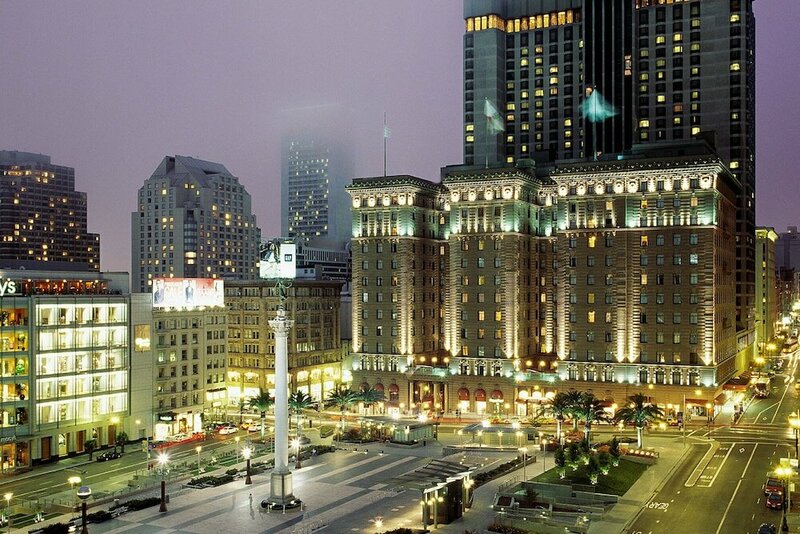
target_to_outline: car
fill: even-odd
[[[781,480],[773,478],[768,478],[766,482],[763,487],[764,493],[765,495],[769,495],[771,493],[775,493],[782,494],[784,490],[783,484]]]
[[[247,428],[248,432],[261,432],[263,427],[265,432],[269,432],[269,427],[265,426],[261,423],[253,423]]]
[[[114,450],[108,451],[97,456],[96,461],[101,462],[107,461],[120,458],[122,455],[122,453]]]
[[[188,439],[188,435],[185,433],[179,433],[174,435],[167,438],[167,441],[172,442],[179,442]]]
[[[762,523],[758,529],[757,534],[777,534],[777,529],[774,524]]]
[[[239,430],[237,426],[233,424],[223,425],[220,429],[219,427],[218,433],[221,435],[225,435],[235,433]]]
[[[777,510],[782,510],[784,503],[783,493],[769,493],[766,499],[765,504],[767,508]]]

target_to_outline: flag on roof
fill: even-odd
[[[603,98],[599,91],[593,90],[580,106],[581,112],[586,119],[591,122],[602,122],[618,114],[617,109]]]
[[[491,134],[495,134],[499,132],[505,131],[505,128],[502,117],[496,107],[487,99],[485,99],[484,114],[487,121],[487,129]]]

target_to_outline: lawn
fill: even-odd
[[[598,492],[623,496],[646,469],[647,465],[628,461],[622,459],[618,467],[612,467],[608,475],[599,475],[598,482],[595,486]],[[575,472],[568,466],[565,479],[560,479],[556,468],[553,468],[532,479],[537,482],[560,484],[576,484],[591,485],[585,466],[581,464]]]

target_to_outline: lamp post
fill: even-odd
[[[518,446],[522,446],[522,441],[523,433],[521,430],[517,430],[519,431],[516,431],[517,443]]]
[[[252,484],[251,475],[251,461],[252,449],[249,447],[245,447],[242,452],[243,455],[246,461],[246,477],[245,484],[247,485]]]
[[[237,460],[237,464],[238,464],[239,458],[239,446],[240,438],[239,436],[235,436],[234,439],[236,447]]]
[[[5,513],[7,521],[8,529],[9,534],[10,534],[11,530],[10,502],[13,496],[13,493],[9,492],[4,494],[4,497],[6,501],[6,511]],[[85,504],[84,506],[84,530],[85,528]]]
[[[160,513],[167,512],[166,501],[165,476],[168,472],[168,464],[169,458],[167,454],[162,452],[158,456],[158,460],[159,472],[161,476],[161,498],[159,511]]]
[[[502,448],[502,439],[503,433],[502,431],[498,431],[497,433],[498,437],[498,443],[500,448]]]
[[[87,523],[87,499],[91,496],[92,490],[87,486],[82,486],[77,490],[77,495],[82,501],[81,505],[82,513],[82,527],[81,534],[88,534]],[[10,494],[6,494],[7,501],[10,500]],[[9,533],[10,531],[10,520],[9,522]]]
[[[292,441],[292,445],[295,449],[296,457],[295,469],[300,469],[301,467],[300,452],[300,440],[296,438]]]
[[[523,481],[527,480],[526,471],[527,458],[527,454],[528,450],[527,447],[521,447],[517,450],[522,454],[523,464]]]
[[[199,476],[201,472],[200,469],[200,452],[201,454],[202,447],[198,445],[198,446],[194,447],[197,454],[197,468],[198,474]]]
[[[542,450],[543,470],[546,471],[546,456],[548,440],[544,439],[541,442],[542,446]]]
[[[800,416],[796,412],[792,412],[788,420],[790,425],[794,432],[795,448],[795,458],[798,458],[798,433],[800,430]]]
[[[483,432],[482,430],[478,430],[477,433],[477,435],[479,439],[479,448],[482,447],[482,436]]]
[[[790,481],[793,474],[793,469],[788,466],[782,466],[777,468],[776,469],[775,474],[780,478],[786,480],[786,488],[787,500],[786,505],[788,510],[791,511],[791,496]]]

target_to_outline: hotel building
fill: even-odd
[[[223,165],[184,156],[167,156],[139,190],[137,211],[132,214],[132,287],[135,292],[150,292],[154,277],[252,279],[258,276],[258,255],[260,232],[251,208],[251,197],[240,183]]]
[[[695,413],[706,414],[709,405],[720,401],[724,383],[747,367],[747,348],[737,345],[735,321],[735,199],[741,185],[704,143],[655,148],[639,147],[617,159],[510,168],[453,167],[443,169],[440,184],[408,176],[358,179],[348,188],[353,200],[353,354],[345,366],[353,372],[353,384],[387,390],[388,409],[527,415],[548,396],[567,389],[589,390],[612,404],[640,390],[673,412],[685,397]]]

